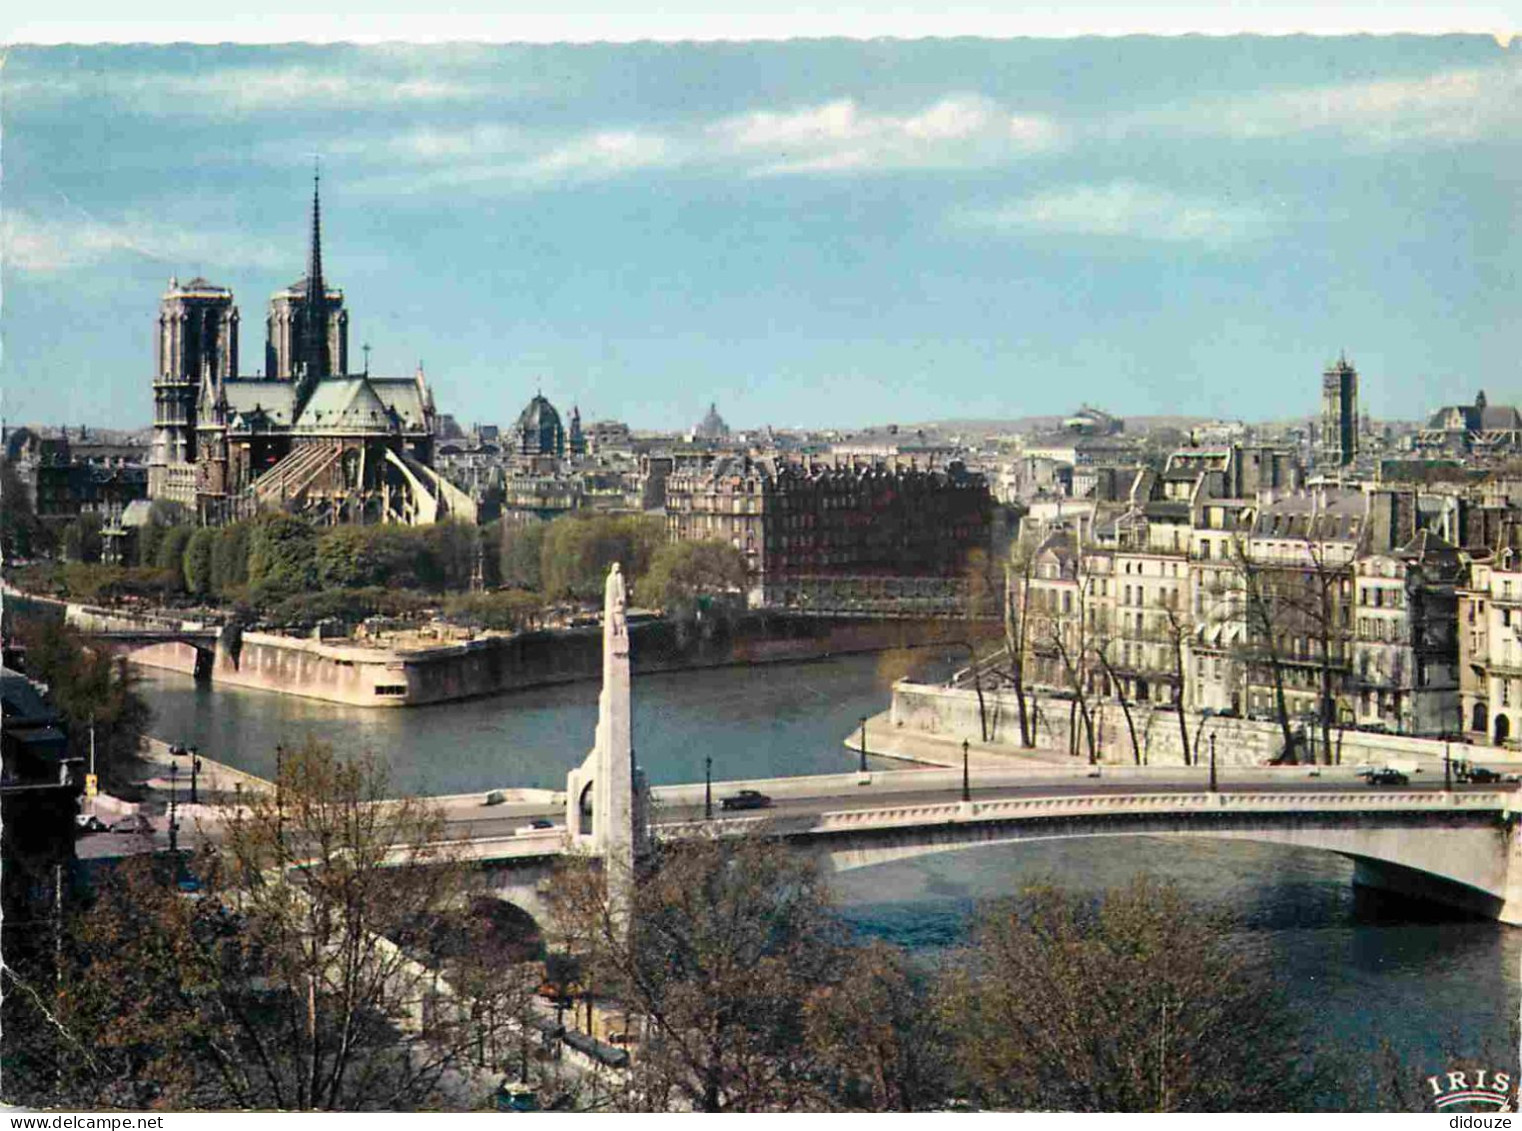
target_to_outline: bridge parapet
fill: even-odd
[[[1398,792],[1198,793],[1099,795],[1009,799],[833,811],[822,814],[816,827],[820,831],[899,826],[920,826],[937,822],[1050,818],[1054,817],[1207,812],[1240,812],[1296,814],[1477,811],[1510,814],[1513,794],[1497,792],[1464,792],[1402,791]]]

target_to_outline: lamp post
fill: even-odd
[[[191,804],[198,804],[198,792],[197,787],[198,775],[202,764],[197,747],[191,746],[189,750],[192,760],[191,789]]]
[[[1451,791],[1452,787],[1452,775],[1450,749],[1450,743],[1445,740],[1444,757],[1444,791]]]
[[[860,756],[859,771],[863,773],[868,772],[867,757],[867,745],[866,732],[867,716],[860,716]]]
[[[962,746],[963,759],[962,788],[961,800],[965,803],[971,802],[969,770],[969,758],[970,740],[964,739]]]
[[[1212,733],[1210,739],[1209,791],[1213,793],[1218,791],[1217,778],[1216,745],[1216,736]]]
[[[177,812],[177,764],[171,764],[170,771],[170,804],[168,833],[169,837],[169,847],[172,856],[177,856],[178,848],[177,831],[178,831]]]
[[[712,756],[705,756],[705,787],[704,820],[711,820],[713,815],[712,806],[711,770],[712,764]]]

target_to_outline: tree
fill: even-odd
[[[1006,565],[1004,597],[1004,628],[1005,650],[1009,666],[1008,676],[1016,696],[1021,746],[1032,749],[1035,745],[1025,671],[1025,658],[1028,645],[1030,586],[1034,565],[1034,546],[1018,541],[1012,547],[1011,561]],[[1020,584],[1015,584],[1015,576],[1020,577]]]
[[[834,1105],[848,1110],[903,1111],[933,1110],[942,1106],[951,1088],[950,1036],[942,1026],[927,972],[913,964],[904,950],[875,941],[846,956],[846,969],[838,982],[811,999],[806,1008],[808,1041],[818,1050]]]
[[[812,997],[835,979],[842,955],[828,887],[815,866],[777,841],[759,836],[707,837],[663,843],[633,893],[630,927],[611,907],[602,874],[585,861],[572,861],[555,883],[557,921],[595,990],[616,999],[638,1027],[640,1046],[631,1068],[630,1094],[635,1105],[669,1111],[674,1101],[704,1112],[789,1110],[826,1104],[821,1057],[806,1038],[806,1010]]]
[[[511,525],[505,522],[500,526],[499,565],[500,585],[536,592],[542,588],[541,554],[548,524],[541,522],[532,522],[526,525]]]
[[[520,630],[535,627],[544,612],[539,595],[518,590],[507,590],[488,593],[461,594],[450,597],[446,605],[446,614],[451,620],[495,630]]]
[[[423,582],[438,591],[463,591],[470,587],[480,546],[477,529],[474,524],[452,519],[423,528],[420,536],[427,566]]]
[[[202,527],[195,530],[185,548],[182,564],[183,579],[187,592],[196,597],[206,597],[212,594],[214,548],[217,542],[217,532],[211,527]]]
[[[637,578],[648,572],[653,552],[667,539],[663,520],[641,515],[570,515],[555,519],[546,530],[541,550],[541,582],[544,593],[552,600],[591,600],[600,597],[608,569],[614,561],[621,563],[626,576]]]
[[[1333,515],[1313,511],[1276,536],[1294,548],[1287,561],[1262,560],[1247,542],[1239,538],[1232,548],[1247,621],[1246,651],[1249,671],[1267,669],[1273,690],[1275,711],[1284,740],[1284,760],[1292,760],[1295,746],[1285,688],[1287,673],[1304,671],[1303,665],[1314,665],[1316,715],[1321,735],[1321,760],[1331,762],[1335,754],[1330,732],[1338,722],[1336,673],[1348,665],[1351,633],[1352,567],[1356,547],[1339,537]]]
[[[83,512],[64,528],[63,547],[67,561],[91,564],[100,562],[103,550],[102,521],[99,514],[94,512]]]
[[[947,964],[940,999],[963,1089],[983,1107],[1106,1112],[1294,1110],[1308,1102],[1317,1088],[1293,1017],[1265,971],[1233,952],[1218,924],[1190,908],[1175,887],[1144,876],[1091,902],[1046,885],[1027,890],[1021,900],[996,902],[980,909],[972,947]]]
[[[523,1018],[530,979],[482,935],[458,937],[468,874],[443,842],[444,826],[438,810],[413,798],[386,800],[391,791],[372,759],[344,762],[320,745],[311,744],[283,758],[274,793],[245,795],[242,807],[224,814],[219,841],[186,864],[161,858],[127,872],[72,929],[78,950],[61,999],[60,1021],[84,1048],[60,1047],[58,1081],[73,1106],[328,1110],[394,1110],[439,1105],[445,1089],[514,1018]],[[188,873],[196,877],[196,896],[187,899],[176,883]]]
[[[743,594],[747,578],[747,568],[743,555],[729,543],[716,540],[670,542],[658,547],[651,556],[648,572],[637,581],[634,588],[639,603],[655,605],[669,612],[689,611],[705,599]]]
[[[195,528],[184,524],[165,528],[158,547],[156,559],[147,565],[152,564],[161,570],[172,574],[174,587],[178,588],[184,577],[184,560],[187,548],[195,532]]]
[[[1108,687],[1119,703],[1133,750],[1133,760],[1136,765],[1143,765],[1143,748],[1137,732],[1131,702],[1126,690],[1124,681],[1115,667],[1112,652],[1117,643],[1124,647],[1124,642],[1117,639],[1112,632],[1113,626],[1106,620],[1098,629],[1091,650],[1103,670]]]
[[[376,526],[342,526],[322,531],[317,539],[315,554],[315,580],[322,588],[359,588],[397,583],[404,584],[415,582],[418,548],[408,528],[388,524]]]
[[[0,459],[0,554],[8,564],[19,558],[29,558],[52,549],[52,540],[46,527],[36,515],[32,505],[29,489],[9,461]]]
[[[89,646],[85,637],[60,621],[42,618],[20,620],[16,630],[26,649],[28,675],[48,685],[50,698],[65,719],[70,756],[90,761],[92,725],[94,730],[96,772],[100,776],[102,788],[119,794],[131,793],[140,736],[148,729],[152,711],[137,692],[137,676],[124,657],[114,657],[103,648]]]
[[[266,514],[253,521],[248,543],[247,579],[250,590],[264,600],[292,595],[312,588],[316,579],[316,534],[309,523],[289,515]]]
[[[246,520],[233,523],[220,529],[213,548],[211,580],[212,592],[223,600],[235,599],[240,596],[248,581],[248,566],[249,546],[253,525],[251,521]]]

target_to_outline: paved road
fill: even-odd
[[[772,805],[762,810],[724,811],[720,801],[735,791],[731,783],[715,784],[714,817],[763,817],[778,828],[804,828],[823,812],[950,803],[960,800],[960,776],[941,772],[878,773],[856,793],[842,792],[837,780],[827,793],[800,796],[774,795]],[[1207,772],[1196,769],[1170,769],[1137,777],[1107,768],[1096,778],[1083,771],[1031,772],[981,775],[1002,779],[970,790],[975,802],[1028,797],[1059,797],[1140,793],[1197,793],[1206,789]],[[542,801],[487,806],[470,799],[454,798],[445,806],[447,838],[455,840],[506,838],[530,831],[534,820],[551,820],[556,827],[564,828],[564,807]],[[1377,792],[1390,787],[1368,786],[1347,767],[1263,770],[1237,767],[1217,777],[1222,793]],[[78,843],[81,857],[119,856],[168,846],[164,815],[154,818],[154,835],[104,833],[81,837]],[[699,821],[705,815],[700,790],[690,786],[656,790],[655,822]],[[1441,773],[1422,772],[1400,789],[1437,792],[1444,788]],[[182,821],[179,843],[188,849],[199,843],[202,833],[192,822]],[[1515,789],[1515,785],[1467,785],[1454,782],[1457,791]],[[793,779],[788,789],[807,789],[807,779]]]
[[[714,790],[714,817],[765,817],[774,822],[794,823],[795,818],[813,818],[827,812],[956,802],[961,797],[959,785],[952,788],[914,789],[898,788],[882,793],[868,786],[858,795],[833,793],[825,796],[775,797],[771,806],[760,810],[722,811],[721,799],[734,791],[726,787]],[[971,795],[976,802],[1029,797],[1055,797],[1149,793],[1199,793],[1206,785],[1198,773],[1160,781],[1111,781],[1041,776],[1040,780],[972,788]],[[563,809],[543,805],[482,807],[479,814],[451,812],[448,823],[453,839],[509,837],[529,828],[533,817],[548,818],[563,827]],[[1220,793],[1379,792],[1390,787],[1368,786],[1349,771],[1327,771],[1326,776],[1285,778],[1281,773],[1277,780],[1240,782],[1220,781]],[[657,803],[654,819],[657,823],[699,820],[705,815],[702,803]],[[1402,790],[1441,792],[1444,783],[1440,775],[1426,781],[1426,774],[1415,776]],[[1514,786],[1452,784],[1455,791],[1489,791],[1518,788]]]

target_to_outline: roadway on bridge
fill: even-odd
[[[722,798],[736,792],[728,782],[714,788],[713,818],[762,818],[779,831],[796,831],[810,826],[825,812],[953,803],[961,799],[960,785],[919,790],[898,788],[880,793],[867,786],[858,794],[773,798],[770,807],[748,810],[723,810]],[[1021,798],[1167,793],[1200,793],[1206,785],[1198,773],[1172,780],[1111,782],[1084,779],[1076,782],[1070,777],[972,788],[971,799],[981,802]],[[488,808],[482,806],[476,812],[447,811],[448,839],[495,839],[530,830],[533,819],[552,820],[557,828],[564,825],[563,808],[540,803]],[[1238,794],[1330,792],[1381,792],[1388,787],[1366,785],[1346,770],[1333,778],[1300,776],[1247,783],[1220,782],[1219,792]],[[654,824],[703,820],[703,802],[661,803],[658,798],[652,817]],[[1442,792],[1444,785],[1441,776],[1426,782],[1418,775],[1402,791]],[[1490,791],[1517,787],[1453,783],[1454,791]]]
[[[800,831],[812,826],[826,812],[954,803],[961,798],[961,774],[945,770],[873,772],[862,785],[854,775],[788,778],[764,782],[718,782],[713,785],[713,818],[760,818],[779,832]],[[1186,793],[1198,793],[1207,789],[1208,771],[1198,768],[1103,767],[1095,777],[1091,768],[1080,766],[974,774],[971,797],[980,802],[1024,798]],[[536,820],[564,829],[564,805],[549,798],[487,806],[482,793],[435,799],[444,812],[447,840],[493,840],[531,833]],[[1218,773],[1219,792],[1232,794],[1334,792],[1380,793],[1389,787],[1366,785],[1350,767],[1230,767]],[[152,833],[102,833],[80,838],[78,846],[81,858],[120,856],[167,846],[167,814],[154,814]],[[689,822],[704,819],[703,784],[655,787],[652,818],[656,824]],[[216,838],[216,821],[208,808],[193,814],[189,805],[181,809],[181,847],[194,847],[207,837]],[[757,788],[772,799],[765,809],[723,810],[722,800],[743,788]],[[1415,773],[1401,791],[1441,792],[1445,784],[1440,770]],[[1454,791],[1516,789],[1517,785],[1467,785],[1454,781]]]

